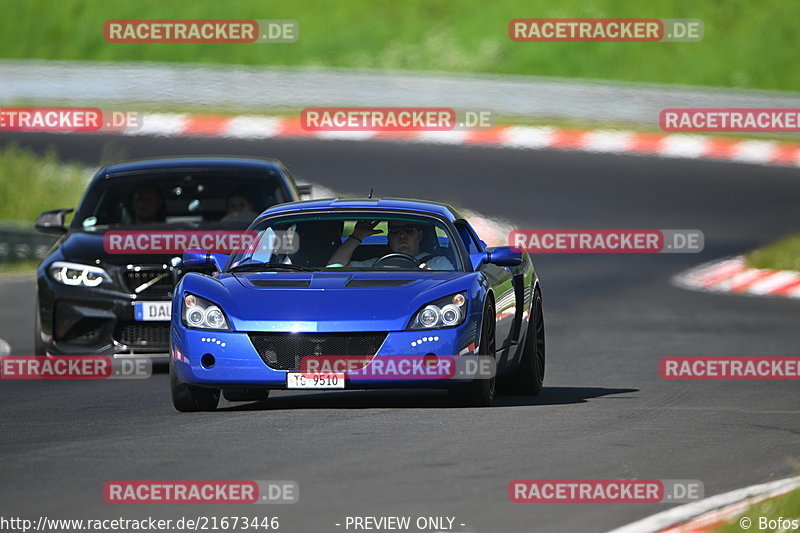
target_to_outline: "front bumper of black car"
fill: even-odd
[[[99,355],[142,356],[167,362],[169,341],[169,313],[164,320],[137,320],[136,307],[137,302],[162,302],[167,305],[171,305],[172,273],[161,267],[140,268],[123,266],[110,270],[112,281],[96,287],[68,286],[56,281],[44,270],[40,270],[38,281],[38,293],[39,333],[45,353],[56,355]],[[167,273],[160,283],[136,294],[135,289],[141,285],[140,272]]]

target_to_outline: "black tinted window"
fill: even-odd
[[[120,226],[135,226],[153,224],[201,225],[209,223],[246,227],[259,214],[270,206],[291,200],[279,175],[204,171],[171,171],[165,172],[117,176],[99,180],[86,195],[72,223],[73,228],[88,230],[97,227]]]

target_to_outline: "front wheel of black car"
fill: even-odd
[[[474,379],[470,384],[454,387],[448,391],[457,405],[472,407],[488,407],[494,402],[496,383],[496,379],[493,375],[490,379]],[[489,304],[485,312],[482,322],[478,355],[496,358],[496,319],[493,306]]]
[[[531,314],[525,339],[521,361],[513,374],[504,379],[503,388],[503,393],[521,395],[536,396],[542,391],[545,369],[545,342],[544,321],[542,311],[542,299],[538,288],[534,294]]]
[[[41,337],[41,324],[40,311],[37,297],[35,306],[34,329],[34,355],[42,356],[47,355],[45,345]]]
[[[170,359],[170,378],[171,392],[173,404],[176,410],[183,412],[212,411],[216,409],[220,398],[220,391],[217,389],[207,389],[186,384],[179,381],[175,371],[173,362]]]
[[[244,402],[259,401],[267,399],[271,389],[257,388],[248,388],[246,389],[223,389],[222,394],[227,401],[234,402]]]

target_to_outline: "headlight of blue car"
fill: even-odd
[[[184,325],[190,328],[214,330],[230,330],[225,316],[221,309],[215,304],[203,298],[185,292],[183,300],[182,318]]]
[[[453,327],[457,326],[463,323],[466,317],[466,298],[464,293],[458,293],[435,301],[425,306],[416,313],[411,323],[410,329],[415,330],[420,330]]]
[[[109,282],[110,278],[106,271],[99,267],[60,261],[56,261],[48,268],[50,276],[58,282],[63,284],[72,286],[95,287],[104,282]]]

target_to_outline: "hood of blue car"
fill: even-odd
[[[405,330],[412,317],[422,306],[449,294],[469,290],[474,273],[432,272],[387,272],[244,273],[223,275],[212,284],[206,284],[202,295],[220,305],[231,323],[232,328],[239,331],[295,331],[299,332],[324,331],[390,331]],[[183,289],[191,292],[193,283],[188,283]]]

